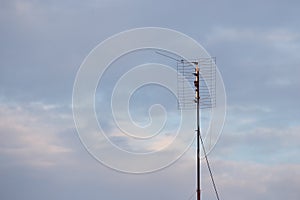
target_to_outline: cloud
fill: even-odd
[[[229,102],[228,118],[223,136],[210,156],[221,198],[228,199],[296,199],[300,196],[298,188],[299,184],[299,136],[299,82],[299,1],[263,1],[244,2],[233,0],[224,2],[218,1],[195,2],[183,3],[171,1],[145,3],[134,1],[91,1],[87,2],[73,1],[58,2],[27,0],[1,1],[0,12],[1,35],[0,40],[0,88],[1,96],[0,115],[1,199],[120,199],[186,199],[195,192],[194,149],[169,168],[156,173],[139,176],[120,174],[104,167],[91,158],[83,148],[75,134],[70,107],[72,88],[77,69],[84,58],[93,47],[108,36],[127,29],[142,26],[159,26],[173,28],[192,36],[201,43],[215,56],[224,79]],[[203,194],[214,199],[207,172],[203,171]],[[168,141],[168,136],[152,145],[139,147],[149,150],[157,149]],[[134,115],[136,119],[140,120],[141,115]],[[118,140],[125,145],[128,141]],[[106,127],[111,125],[108,121]]]
[[[296,123],[295,120],[299,116],[298,112],[294,109],[297,105],[300,97],[298,92],[300,84],[296,74],[299,74],[299,62],[298,53],[300,46],[300,38],[299,31],[291,27],[273,26],[266,26],[262,27],[258,26],[231,26],[221,25],[212,27],[208,33],[206,39],[207,45],[214,49],[218,66],[222,73],[227,93],[229,106],[258,107],[271,111],[263,114],[262,116],[262,112],[249,112],[239,116],[238,120],[242,118],[249,122],[254,122],[247,119],[256,120],[260,119],[262,123],[272,124],[275,126],[286,124]],[[229,110],[229,116],[232,111]]]
[[[226,41],[235,42],[239,41],[240,42],[247,40],[248,41],[262,42],[266,42],[274,45],[282,43],[287,43],[292,45],[295,42],[299,42],[300,36],[298,32],[293,31],[289,29],[280,28],[268,29],[267,30],[254,28],[246,28],[214,27],[211,32],[207,37],[208,42],[218,42],[222,41],[222,42]]]
[[[61,139],[61,134],[65,134],[65,132],[71,126],[59,124],[54,122],[60,120],[70,124],[70,118],[62,114],[55,114],[55,121],[53,110],[55,110],[57,106],[53,105],[48,105],[40,103],[35,103],[25,106],[11,106],[3,104],[0,105],[0,131],[0,137],[3,138],[0,143],[0,153],[10,161],[5,163],[4,165],[9,165],[15,162],[36,167],[50,167],[55,165],[61,160],[56,158],[73,152],[72,148],[67,146]]]
[[[250,125],[240,124],[234,129],[225,129],[220,141],[219,146],[219,150],[217,146],[217,153],[216,153],[219,158],[223,157],[229,160],[250,161],[261,163],[283,163],[287,164],[292,163],[299,163],[300,161],[297,156],[300,153],[298,148],[299,144],[298,141],[300,140],[299,136],[300,126],[283,127],[279,128],[274,128],[267,126],[255,125],[258,123],[251,123]]]
[[[295,199],[300,195],[297,185],[299,185],[299,180],[300,174],[298,173],[300,165],[298,164],[283,164],[277,165],[261,164],[250,162],[224,161],[225,160],[212,160],[212,164],[215,176],[215,179],[222,199],[256,199],[260,200],[267,199],[280,199],[284,198]],[[204,186],[204,195],[210,198],[214,198],[214,193],[213,193],[209,177],[205,168],[204,170],[203,178]],[[282,192],[273,192],[279,190]]]

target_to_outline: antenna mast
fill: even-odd
[[[197,200],[200,200],[201,198],[200,180],[200,144],[199,140],[200,136],[200,103],[199,86],[199,66],[198,62],[194,62],[194,63],[196,66],[194,76],[195,74],[195,79],[194,84],[196,92],[195,103],[196,101],[197,107],[197,144]]]
[[[200,109],[211,108],[216,106],[216,84],[215,80],[216,76],[216,71],[215,58],[207,57],[209,58],[201,58],[196,60],[188,61],[183,58],[177,59],[169,55],[156,51],[156,53],[166,57],[170,59],[177,61],[177,65],[178,81],[177,85],[178,99],[178,109],[195,109],[195,103],[196,105],[196,114],[197,128],[196,133],[197,141],[196,139],[197,145],[196,153],[197,155],[197,190],[196,188],[197,196],[197,200],[201,200],[201,192],[200,181],[201,167],[200,142],[210,175],[214,189],[216,194],[217,200],[219,200],[219,197],[207,156],[200,130]],[[195,89],[195,94],[190,94],[188,89],[193,81]],[[201,75],[200,73],[200,69],[199,64],[201,67]],[[191,100],[193,96],[194,100]],[[185,82],[188,81],[188,84]]]

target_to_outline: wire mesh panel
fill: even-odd
[[[195,74],[196,63],[199,67],[199,90],[200,100],[199,104],[201,109],[216,107],[216,69],[215,58],[203,58],[193,61],[185,61],[177,62],[177,80],[178,78],[177,84],[178,106],[179,109],[196,109],[195,88],[194,84],[195,78],[194,72]]]

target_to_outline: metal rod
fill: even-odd
[[[195,72],[196,79],[194,83],[195,83],[196,90],[196,94],[197,112],[197,200],[200,200],[201,198],[200,180],[200,140],[199,142],[200,134],[200,103],[199,86],[199,67],[197,63],[196,65],[196,70],[195,68],[196,74]]]
[[[181,60],[175,58],[169,55],[167,55],[158,51],[155,51],[157,54],[167,57],[174,60],[178,62],[181,62]]]

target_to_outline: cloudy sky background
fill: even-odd
[[[117,199],[170,199],[187,200],[195,191],[195,179],[194,152],[193,148],[172,166],[155,173],[140,175],[123,174],[110,169],[100,164],[89,155],[80,142],[75,129],[71,111],[72,90],[77,70],[85,57],[97,44],[113,34],[132,28],[148,26],[156,26],[174,29],[189,35],[203,45],[212,55],[217,57],[217,63],[223,77],[228,101],[226,124],[219,142],[210,157],[221,199],[259,199],[299,199],[300,171],[299,147],[300,115],[298,103],[300,102],[300,60],[298,54],[300,50],[299,9],[300,5],[299,1],[233,1],[118,1],[61,1],[1,0],[0,5],[0,123],[0,199],[6,199]],[[203,168],[203,195],[205,199],[213,199],[214,195],[205,168]]]

